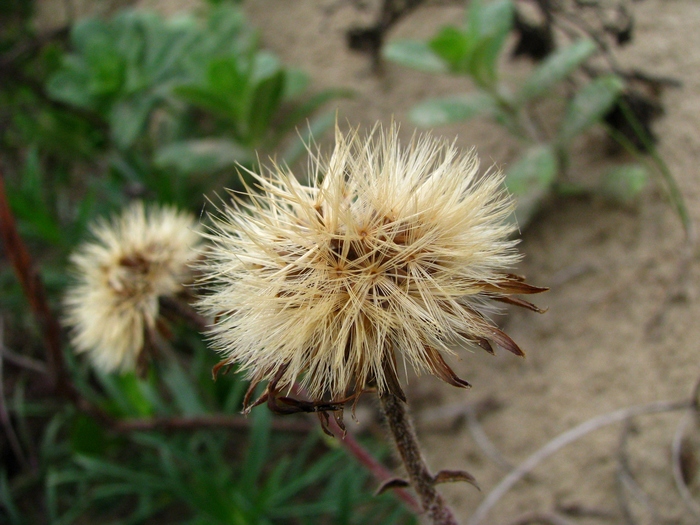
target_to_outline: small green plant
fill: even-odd
[[[304,146],[295,129],[321,131],[335,121],[335,109],[319,114],[325,104],[348,91],[332,90],[310,94],[308,78],[302,71],[287,67],[261,47],[238,6],[219,1],[200,17],[188,16],[167,20],[153,13],[126,10],[107,20],[87,19],[46,34],[35,34],[31,25],[32,2],[12,2],[0,7],[0,122],[0,387],[0,522],[11,524],[133,523],[252,524],[290,523],[367,524],[415,523],[415,519],[392,495],[370,498],[374,484],[363,467],[347,461],[345,450],[322,438],[319,429],[302,417],[281,424],[261,410],[247,419],[239,414],[248,383],[233,376],[213,383],[210,372],[216,360],[197,332],[205,329],[170,311],[167,319],[158,319],[159,344],[148,351],[159,356],[145,373],[110,374],[95,370],[67,349],[68,334],[58,327],[66,287],[71,281],[68,258],[87,237],[89,226],[135,199],[199,211],[205,194],[239,184],[235,164],[253,168],[257,157],[282,151],[281,160],[291,163]],[[124,267],[138,272],[140,261],[126,258]],[[371,440],[366,444],[375,454],[384,454]]]
[[[94,18],[79,21],[70,32],[71,52],[63,57],[60,68],[48,79],[47,92],[53,99],[93,114],[103,121],[107,130],[110,164],[123,181],[139,184],[169,199],[185,203],[187,196],[201,194],[196,175],[228,173],[227,185],[236,187],[233,167],[237,164],[253,166],[257,154],[269,154],[286,144],[288,150],[280,159],[291,164],[301,150],[295,129],[308,127],[320,132],[333,122],[333,110],[313,119],[313,114],[332,98],[349,95],[346,90],[327,90],[307,97],[308,77],[302,71],[285,67],[270,53],[259,49],[256,34],[249,27],[239,8],[223,4],[212,8],[205,20],[184,16],[167,20],[155,14],[138,10],[124,11],[108,21]]]
[[[521,141],[523,148],[521,156],[508,167],[506,185],[518,198],[517,218],[520,225],[526,225],[541,203],[554,189],[564,192],[587,191],[567,183],[564,175],[570,163],[570,149],[573,141],[594,126],[603,124],[607,126],[612,136],[637,158],[637,162],[619,164],[599,176],[599,181],[591,183],[602,193],[622,202],[630,203],[645,186],[650,167],[663,174],[668,171],[656,155],[650,163],[641,158],[640,150],[608,123],[612,110],[623,111],[627,106],[626,96],[631,92],[624,73],[615,68],[608,70],[594,70],[585,64],[593,55],[605,55],[606,49],[594,35],[571,33],[568,43],[551,49],[522,82],[514,86],[505,81],[501,66],[507,37],[523,22],[511,0],[497,0],[490,2],[475,0],[468,5],[463,26],[446,26],[428,41],[400,40],[390,42],[384,49],[384,58],[426,72],[468,76],[476,89],[469,93],[426,100],[411,108],[410,117],[417,125],[428,128],[484,116],[492,119]],[[535,110],[542,101],[553,97],[563,99],[563,108],[556,122],[548,122],[546,126],[537,120]],[[633,135],[649,150],[653,149],[651,137],[639,124],[635,115],[627,108],[629,122],[636,125]],[[682,217],[687,214],[671,188],[672,195]],[[548,19],[554,18],[558,13],[548,12]]]

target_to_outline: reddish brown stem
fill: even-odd
[[[246,417],[223,414],[208,415],[187,417],[158,417],[146,419],[129,419],[115,422],[111,429],[118,432],[143,431],[158,430],[164,431],[185,430],[195,430],[205,428],[245,429],[250,427],[250,420]],[[271,424],[273,429],[279,431],[305,433],[310,431],[313,427],[308,420],[284,420],[275,418]]]
[[[345,448],[365,469],[373,475],[380,485],[386,481],[395,477],[392,472],[383,465],[375,458],[350,434],[343,431],[338,424],[335,418],[329,418],[329,422],[328,427]],[[409,492],[403,489],[395,489],[394,492],[397,497],[404,502],[409,509],[417,514],[422,512],[421,506]]]
[[[339,440],[342,445],[380,484],[394,477],[392,473],[378,461],[351,435],[344,432],[334,418],[329,418],[329,429]],[[187,322],[194,328],[201,332],[206,332],[211,326],[207,320],[198,314],[187,304],[176,299],[166,298],[160,298],[160,304],[163,314],[175,318],[179,318]],[[397,489],[393,491],[399,499],[403,501],[408,508],[415,513],[423,512],[421,506],[407,490]],[[305,390],[299,385],[295,383],[294,392],[306,396]],[[273,421],[281,421],[277,419]]]
[[[49,307],[44,288],[38,273],[27,248],[18,232],[15,219],[8,201],[2,173],[0,173],[0,236],[5,247],[5,251],[12,265],[40,329],[47,349],[47,365],[51,388],[63,394],[69,390],[64,371],[62,350],[61,345],[60,326],[57,319]]]
[[[419,496],[423,508],[433,525],[459,525],[452,512],[435,488],[435,478],[430,472],[422,456],[415,431],[411,422],[405,405],[401,400],[391,393],[385,393],[380,398],[382,408],[395,443],[408,474],[413,488]]]

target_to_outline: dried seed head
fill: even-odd
[[[187,266],[195,255],[194,249],[200,240],[194,216],[171,207],[145,206],[139,202],[126,209],[121,216],[109,222],[99,221],[91,229],[95,239],[81,246],[71,257],[77,278],[75,285],[68,290],[64,302],[66,312],[64,323],[72,328],[72,342],[77,352],[87,352],[95,367],[107,372],[134,370],[145,341],[145,332],[155,328],[159,310],[158,297],[171,296],[181,291],[184,284],[191,280],[191,271]]]
[[[210,344],[225,357],[221,364],[238,364],[255,384],[265,379],[274,383],[273,393],[291,385],[298,377],[315,401],[330,397],[336,401],[371,386],[404,397],[397,375],[397,359],[417,371],[431,373],[456,386],[467,386],[442,359],[458,345],[476,344],[492,352],[491,341],[521,356],[518,346],[484,317],[490,298],[536,309],[534,305],[507,295],[544,291],[526,284],[520,278],[504,272],[520,259],[509,236],[515,227],[506,219],[513,208],[499,172],[477,178],[478,160],[472,152],[463,154],[451,143],[428,136],[415,137],[406,149],[401,148],[395,126],[386,131],[378,127],[366,138],[336,131],[336,148],[329,159],[314,158],[311,162],[312,187],[302,186],[288,170],[275,165],[268,177],[252,174],[261,192],[251,192],[247,200],[234,196],[232,204],[223,207],[206,237],[213,243],[200,268],[211,293],[199,302],[200,311],[216,320],[210,335]]]

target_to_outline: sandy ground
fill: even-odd
[[[552,286],[549,293],[536,299],[550,310],[544,315],[512,310],[506,324],[507,332],[528,351],[524,361],[505,354],[466,353],[454,368],[474,385],[469,393],[448,387],[433,378],[410,379],[420,434],[433,469],[466,468],[478,478],[482,493],[466,485],[451,485],[443,490],[465,523],[507,472],[489,459],[474,439],[467,424],[434,423],[430,416],[440,407],[456,407],[493,396],[503,407],[483,418],[483,430],[505,459],[516,465],[559,434],[593,417],[638,404],[687,398],[699,373],[700,303],[696,288],[699,268],[695,258],[683,273],[682,293],[669,301],[669,293],[678,287],[678,267],[683,248],[681,224],[657,187],[651,187],[634,208],[623,209],[592,199],[562,199],[551,202],[524,232],[521,247],[526,256],[519,270],[535,284]],[[341,103],[338,116],[354,125],[370,126],[376,121],[389,122],[394,116],[407,136],[413,131],[406,111],[421,98],[471,90],[465,79],[430,76],[387,63],[383,76],[372,75],[368,58],[346,50],[344,32],[348,27],[371,20],[371,13],[359,13],[347,2],[303,0],[257,0],[246,4],[253,23],[261,29],[264,43],[290,64],[300,66],[312,75],[315,87],[351,86],[358,93],[355,99]],[[700,3],[689,0],[648,0],[634,4],[637,21],[635,41],[619,55],[622,65],[680,79],[684,86],[664,93],[665,116],[654,126],[660,138],[659,150],[679,182],[695,223],[700,217],[700,187],[697,170],[700,145]],[[548,512],[563,506],[576,507],[602,516],[571,517],[574,523],[626,523],[619,504],[619,453],[624,426],[617,424],[593,432],[551,456],[500,500],[484,522],[504,524],[527,512]],[[627,433],[628,467],[644,495],[638,500],[630,489],[623,489],[634,524],[699,523],[684,507],[672,479],[671,445],[681,413],[637,417]],[[496,125],[482,120],[434,130],[459,141],[465,147],[476,146],[485,165],[493,163],[506,168],[519,149]],[[458,6],[445,5],[421,8],[393,30],[389,37],[427,37],[442,25],[460,20],[464,11]],[[590,176],[608,161],[600,133],[580,143],[573,169],[575,178]],[[516,78],[530,67],[527,63],[508,63],[507,74]]]
[[[421,437],[432,469],[467,469],[477,477],[481,493],[467,485],[447,485],[443,490],[464,524],[508,471],[487,457],[467,425],[448,417],[435,422],[437,415],[493,396],[503,406],[481,418],[484,432],[506,461],[517,465],[563,432],[591,418],[634,405],[688,398],[699,373],[700,301],[697,290],[699,267],[695,256],[677,279],[685,239],[678,219],[657,185],[650,187],[634,207],[622,209],[595,199],[558,199],[549,203],[522,235],[525,258],[519,269],[534,284],[552,287],[537,303],[550,309],[545,315],[513,310],[504,323],[509,334],[528,352],[524,360],[506,354],[464,353],[454,370],[474,385],[470,392],[454,389],[431,377],[411,378],[409,388]],[[638,417],[625,433],[628,466],[638,488],[620,488],[620,446],[624,425],[612,425],[592,432],[554,454],[502,498],[483,522],[503,525],[528,512],[549,512],[563,507],[578,508],[585,516],[567,516],[572,523],[699,524],[684,506],[672,479],[671,444],[682,414],[677,412]],[[339,103],[339,120],[367,127],[394,119],[402,123],[402,133],[408,137],[413,130],[406,111],[424,97],[468,91],[472,87],[463,78],[435,77],[387,63],[382,76],[373,75],[368,58],[346,50],[345,29],[372,20],[372,12],[358,12],[351,3],[338,0],[251,0],[245,3],[252,23],[261,30],[263,43],[288,63],[310,72],[314,88],[352,87],[357,97]],[[667,114],[654,126],[660,138],[659,151],[679,183],[695,224],[700,218],[700,186],[697,169],[700,154],[700,4],[697,0],[647,0],[634,3],[636,40],[618,56],[623,65],[682,80],[682,89],[670,89],[662,96]],[[454,138],[464,147],[476,146],[484,164],[505,167],[515,158],[520,146],[490,122],[479,120],[434,131]],[[464,8],[452,4],[421,8],[395,28],[389,37],[429,37],[442,25],[460,21]],[[595,133],[578,144],[572,174],[583,181],[609,162],[601,133]],[[506,74],[515,80],[531,67],[525,62],[508,63]],[[170,12],[189,5],[187,1],[144,1]],[[630,515],[626,519],[620,507],[620,493],[628,503]]]

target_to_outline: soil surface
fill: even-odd
[[[558,435],[591,418],[641,404],[689,398],[700,371],[700,299],[696,290],[700,268],[695,257],[683,268],[684,236],[680,221],[656,181],[633,207],[620,208],[596,198],[558,199],[549,202],[522,234],[523,262],[518,270],[534,284],[552,287],[535,301],[550,310],[544,315],[513,309],[503,321],[508,332],[528,353],[523,360],[501,351],[496,355],[463,352],[454,369],[474,386],[469,392],[453,388],[432,377],[408,378],[419,432],[432,469],[468,469],[478,479],[482,492],[468,485],[445,486],[442,490],[465,524],[508,471],[491,460],[473,436],[473,429],[453,415],[463,406],[493,397],[502,407],[481,417],[484,433],[509,465],[519,464]],[[507,524],[525,513],[569,510],[568,520],[582,524],[627,522],[619,500],[625,500],[632,524],[700,523],[685,507],[672,479],[671,445],[683,412],[636,417],[630,426],[618,423],[590,432],[549,457],[509,491],[486,516],[483,523]],[[414,131],[406,113],[415,103],[427,97],[466,92],[474,88],[463,78],[429,75],[386,62],[380,75],[374,74],[368,56],[348,51],[345,35],[347,28],[372,22],[374,11],[358,11],[351,2],[307,0],[256,0],[245,5],[253,24],[261,30],[263,42],[287,63],[309,71],[315,88],[352,87],[357,97],[339,103],[339,121],[365,127],[397,120],[407,140]],[[659,151],[681,188],[694,222],[700,219],[700,182],[697,169],[700,153],[700,5],[693,0],[648,0],[634,4],[636,38],[617,55],[622,66],[679,79],[683,87],[663,92],[664,116],[655,123]],[[435,129],[434,133],[457,138],[460,146],[478,148],[484,170],[493,163],[505,169],[521,149],[519,144],[486,119]],[[393,28],[388,38],[427,38],[443,25],[458,23],[464,15],[462,5],[423,6]],[[621,160],[610,157],[604,133],[593,132],[577,145],[570,176],[583,181],[597,177],[604,165]],[[514,83],[533,66],[526,61],[508,62],[503,65]],[[634,482],[621,482],[621,464],[626,466]]]
[[[481,492],[466,484],[445,485],[442,490],[464,524],[510,470],[562,433],[590,419],[648,403],[689,399],[700,372],[700,301],[697,285],[700,269],[695,252],[684,261],[686,246],[680,221],[665,196],[660,180],[655,180],[633,206],[621,207],[595,197],[559,198],[549,201],[522,233],[523,261],[517,270],[533,284],[552,287],[547,294],[535,298],[538,305],[550,309],[543,315],[514,309],[499,321],[528,354],[523,360],[499,350],[497,356],[463,351],[453,368],[474,386],[470,391],[455,389],[432,377],[410,378],[407,390],[431,469],[467,469],[477,478]],[[678,411],[637,417],[629,424],[602,425],[548,457],[508,491],[485,517],[482,523],[514,523],[525,514],[558,512],[572,523],[698,524],[700,519],[688,511],[675,485],[672,470],[672,441],[685,412]],[[347,50],[346,29],[374,21],[374,10],[357,10],[356,2],[337,0],[255,0],[244,3],[252,24],[260,29],[263,43],[287,64],[300,67],[311,75],[313,88],[351,87],[357,96],[337,104],[340,123],[368,128],[378,122],[398,121],[407,140],[413,132],[408,109],[426,97],[468,92],[474,88],[463,78],[423,74],[388,62],[377,75],[368,57]],[[700,219],[700,3],[695,0],[646,0],[631,3],[636,21],[634,42],[615,54],[623,66],[678,79],[683,86],[662,93],[665,115],[653,125],[659,137],[658,149],[681,189],[694,224]],[[483,119],[435,129],[433,133],[455,138],[463,148],[477,147],[484,170],[493,164],[506,169],[522,148],[497,125]],[[460,23],[464,7],[444,2],[420,8],[393,28],[388,38],[427,38],[443,25]],[[604,133],[598,129],[577,143],[569,176],[593,184],[604,166],[630,159],[611,158]],[[459,416],[467,406],[494,398],[500,406],[481,415],[478,428]],[[533,67],[523,60],[504,62],[507,78],[514,83]],[[144,1],[144,5],[171,12],[192,6],[192,2]],[[484,449],[481,431],[506,465],[499,465]],[[686,458],[700,457],[696,439],[694,447],[684,448]],[[699,473],[691,490],[700,503]]]

